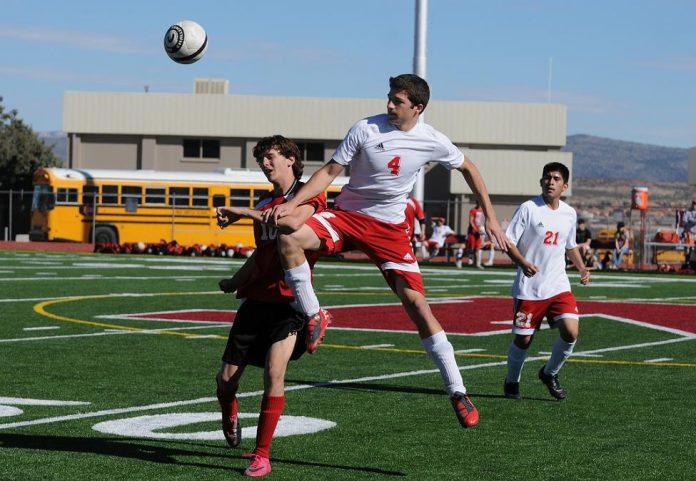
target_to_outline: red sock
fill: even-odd
[[[285,400],[285,396],[264,396],[262,402],[260,415],[257,429],[256,446],[254,450],[254,454],[268,458],[272,437],[284,408]]]
[[[236,416],[238,411],[238,403],[236,397],[236,391],[225,391],[218,387],[216,393],[221,409],[223,413],[227,410],[231,410],[231,416]]]

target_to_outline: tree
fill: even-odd
[[[18,114],[17,110],[6,111],[2,102],[4,98],[0,97],[0,190],[14,190],[25,189],[30,190],[32,186],[32,177],[37,168],[42,167],[58,166],[62,165],[62,160],[55,155],[51,147],[45,145],[38,137],[31,127],[25,124]]]

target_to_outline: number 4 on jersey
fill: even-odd
[[[387,165],[390,169],[392,175],[397,175],[399,174],[400,166],[400,156],[395,156],[395,157],[391,159]]]

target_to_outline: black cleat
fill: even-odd
[[[539,374],[539,379],[545,384],[548,389],[551,396],[558,400],[562,400],[566,398],[566,392],[564,388],[559,383],[557,375],[549,375],[544,372],[545,365],[540,368]]]
[[[504,386],[504,394],[505,398],[518,400],[521,399],[519,388],[519,382],[508,382],[505,379]]]

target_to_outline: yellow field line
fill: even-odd
[[[157,334],[162,334],[183,337],[194,337],[201,334],[195,334],[172,331],[154,331],[152,329],[97,322],[78,319],[51,313],[46,311],[46,307],[57,304],[84,300],[122,297],[124,296],[107,294],[108,295],[102,295],[82,296],[70,298],[45,301],[37,304],[33,308],[34,311],[41,315],[57,320],[68,322],[112,329],[117,329],[131,331],[152,331]],[[189,293],[157,293],[153,295],[160,296],[198,295],[206,293],[194,292]],[[215,336],[225,339],[221,336]]]

